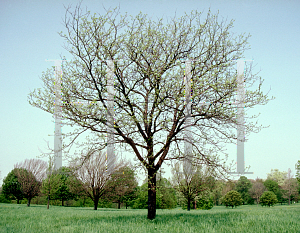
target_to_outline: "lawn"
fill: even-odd
[[[300,204],[286,205],[276,205],[273,207],[263,207],[254,205],[250,206],[241,206],[233,209],[222,206],[215,207],[210,210],[191,210],[190,212],[181,209],[167,210],[157,210],[157,214],[156,219],[151,221],[146,219],[147,210],[119,209],[99,209],[95,211],[91,208],[51,206],[48,211],[44,205],[32,205],[28,208],[25,204],[6,204],[0,203],[0,232],[48,232],[111,232],[115,233],[120,232],[140,233],[145,232],[169,232],[173,233],[196,232],[256,232],[281,232],[300,232]]]

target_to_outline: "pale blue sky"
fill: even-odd
[[[249,140],[245,145],[245,158],[246,166],[250,165],[254,175],[247,175],[248,178],[266,178],[266,174],[276,168],[282,171],[287,171],[290,167],[295,174],[295,164],[300,158],[300,143],[298,142],[300,129],[299,116],[300,112],[299,97],[300,76],[299,72],[300,56],[300,30],[299,26],[300,18],[300,1],[259,1],[253,0],[249,1],[219,0],[214,1],[156,0],[91,1],[84,0],[82,5],[87,7],[92,12],[104,13],[102,3],[106,8],[120,5],[122,13],[128,12],[133,15],[142,12],[154,17],[171,16],[180,16],[186,11],[196,10],[207,12],[208,8],[214,13],[218,10],[223,18],[236,19],[232,31],[238,34],[245,32],[253,35],[249,40],[251,47],[245,54],[246,59],[254,59],[255,71],[261,70],[260,75],[265,79],[263,90],[268,91],[271,87],[270,96],[277,97],[267,105],[259,106],[252,111],[256,113],[260,112],[259,123],[271,126],[257,134],[250,135]],[[63,48],[63,41],[57,33],[64,30],[62,22],[65,12],[63,5],[76,5],[77,1],[66,0],[60,1],[56,0],[48,1],[35,0],[31,1],[0,0],[0,96],[1,100],[0,129],[0,144],[1,148],[0,161],[1,180],[13,169],[13,165],[28,158],[34,158],[40,154],[38,147],[43,148],[47,147],[44,139],[53,144],[53,138],[47,134],[53,134],[54,126],[51,115],[29,105],[27,101],[27,96],[30,90],[41,87],[40,75],[54,64],[45,61],[45,59],[58,59],[60,54],[70,57]],[[228,146],[230,155],[229,160],[236,159],[236,145]]]

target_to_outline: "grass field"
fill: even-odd
[[[196,232],[257,232],[290,232],[300,232],[300,204],[286,205],[277,205],[273,207],[263,207],[254,205],[250,206],[241,206],[233,209],[222,206],[215,207],[210,210],[191,210],[190,212],[181,209],[167,210],[157,210],[157,214],[156,219],[151,221],[146,219],[147,210],[119,209],[99,209],[95,211],[91,208],[51,206],[47,211],[46,206],[38,205],[33,205],[29,208],[24,204],[6,204],[0,203],[0,232],[62,232],[128,232],[132,233],[139,232],[169,232],[173,233]]]

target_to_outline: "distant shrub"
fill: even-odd
[[[262,195],[260,199],[260,204],[263,206],[270,206],[268,207],[272,206],[278,202],[276,195],[275,196],[274,192],[270,191],[265,191]]]
[[[229,191],[224,197],[223,196],[222,203],[226,205],[226,207],[231,206],[232,208],[240,205],[244,202],[241,201],[243,201],[239,192],[232,190],[233,191]]]
[[[198,198],[196,206],[197,206],[197,209],[207,210],[212,209],[214,205],[213,196],[211,195],[205,195],[207,196],[202,196],[199,198]]]

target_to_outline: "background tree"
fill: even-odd
[[[120,16],[117,8],[102,15],[92,15],[88,12],[83,12],[78,5],[74,11],[67,9],[64,24],[67,32],[59,34],[65,39],[66,49],[73,57],[72,61],[65,63],[62,90],[64,105],[62,114],[66,125],[78,126],[70,135],[74,140],[82,131],[91,130],[95,136],[94,140],[101,149],[106,145],[105,137],[98,137],[107,131],[107,126],[112,126],[106,119],[108,105],[106,96],[107,68],[111,63],[107,60],[113,60],[115,112],[114,123],[115,143],[127,144],[126,150],[134,153],[148,174],[148,219],[154,219],[156,214],[156,175],[164,161],[184,156],[182,143],[184,136],[185,121],[184,82],[184,65],[182,60],[192,59],[191,72],[193,79],[193,111],[192,115],[194,146],[200,156],[199,160],[216,168],[224,174],[229,169],[210,155],[213,153],[218,153],[222,144],[236,141],[236,106],[227,104],[235,98],[237,85],[236,76],[236,60],[243,58],[243,53],[248,47],[248,36],[240,35],[235,37],[231,31],[234,22],[219,21],[218,15],[213,15],[210,11],[205,19],[196,11],[178,18],[174,17],[165,24],[163,19],[154,21],[141,13],[130,20],[126,16]],[[42,75],[44,86],[43,90],[35,90],[29,94],[29,103],[53,115],[54,88],[52,71],[49,70]],[[245,109],[269,102],[267,96],[262,93],[261,88],[262,80],[255,74],[251,74],[251,68],[247,66],[244,79],[247,87],[245,102]],[[246,132],[256,132],[261,129],[250,116],[245,124]],[[82,101],[97,104],[84,104],[79,106],[72,103]],[[253,87],[258,79],[258,88]],[[207,101],[210,105],[202,105]]]
[[[233,190],[235,189],[236,181],[232,180],[227,180],[224,185],[222,191],[222,196],[225,196],[228,192]]]
[[[263,206],[270,206],[268,207],[272,206],[278,202],[278,201],[275,194],[273,193],[275,192],[269,191],[265,191],[262,195],[260,199],[260,204]]]
[[[10,172],[8,174],[4,179],[3,181],[2,188],[2,192],[5,198],[11,200],[11,199],[15,199],[17,200],[17,204],[19,204],[19,201],[23,199],[24,196],[21,189],[21,186],[18,180],[16,173],[17,167]]]
[[[49,162],[47,172],[47,178],[42,181],[41,192],[43,195],[47,195],[47,209],[49,209],[50,204],[50,200],[54,199],[54,194],[59,184],[59,178],[55,175],[51,174],[54,169],[54,165],[52,156],[50,154],[49,158]]]
[[[11,203],[11,200],[7,198],[8,197],[3,194],[2,185],[0,188],[0,203]]]
[[[284,191],[282,196],[288,199],[288,205],[290,205],[291,197],[294,196],[298,197],[298,192],[299,186],[298,181],[295,179],[293,179],[293,173],[292,175],[291,170],[289,167],[287,174],[287,180],[286,178],[282,187]]]
[[[136,197],[132,202],[132,208],[135,209],[147,209],[148,205],[147,206],[148,198],[148,193],[147,189],[148,185],[147,183],[142,184],[144,185],[138,186],[137,191]],[[156,203],[158,203],[157,201]]]
[[[287,172],[283,171],[284,172],[281,172],[277,169],[271,169],[271,172],[269,173],[267,173],[267,179],[275,180],[278,184],[280,186],[282,186],[284,182],[285,179],[287,179]]]
[[[94,203],[94,210],[97,210],[98,204],[100,197],[102,197],[107,186],[108,182],[111,177],[106,171],[106,157],[105,153],[95,149],[87,149],[87,156],[83,156],[81,160],[80,158],[73,162],[71,166],[74,175],[81,183],[81,191],[85,193],[88,197],[92,199]],[[115,165],[118,170],[121,164],[116,162]]]
[[[47,209],[49,209],[50,200],[55,200],[56,198],[56,191],[58,190],[60,183],[60,176],[57,174],[49,174],[46,179],[43,180],[41,188],[41,193],[45,195],[47,195]]]
[[[300,160],[297,160],[299,161],[295,164],[296,174],[295,176],[298,182],[299,187],[298,192],[298,196],[300,196]],[[298,203],[298,198],[297,201]]]
[[[255,182],[253,182],[252,186],[249,190],[249,192],[250,196],[256,200],[257,205],[259,204],[261,195],[263,194],[266,189],[266,187],[264,185],[262,180],[258,178],[256,178]]]
[[[40,159],[26,159],[24,162],[18,163],[13,166],[16,168],[20,168],[15,170],[15,173],[21,186],[21,189],[23,194],[27,199],[27,205],[29,208],[31,200],[31,199],[39,194],[42,182],[46,177],[47,167],[48,167],[47,162],[44,161]]]
[[[72,192],[71,191],[70,185],[72,185],[72,181],[70,180],[74,179],[73,174],[71,173],[71,169],[69,169],[69,168],[64,166],[59,169],[55,171],[54,170],[54,174],[58,179],[59,181],[58,186],[55,191],[54,193],[54,197],[53,198],[61,201],[62,202],[62,206],[64,206],[64,201],[66,201],[72,199],[76,197],[76,194]]]
[[[195,199],[197,200],[194,203],[194,209],[203,209],[207,210],[213,208],[214,203],[213,196],[212,192],[208,189],[206,189],[197,195]]]
[[[237,182],[235,188],[235,190],[239,192],[240,193],[243,200],[243,206],[246,203],[248,203],[250,198],[249,191],[249,190],[252,186],[252,183],[245,176],[241,176]]]
[[[295,176],[300,183],[300,160],[298,160],[296,164],[295,163],[296,175]]]
[[[111,175],[111,179],[107,182],[107,184],[104,196],[118,203],[118,209],[120,209],[121,203],[125,203],[126,204],[126,208],[127,210],[127,206],[130,202],[135,196],[136,188],[138,185],[136,179],[134,170],[128,166],[123,166],[121,168]]]
[[[158,208],[163,209],[171,209],[176,207],[177,205],[176,193],[174,188],[172,186],[171,182],[167,179],[163,177],[162,176],[160,172],[159,175],[157,177],[157,189],[158,191],[161,195],[161,202]]]
[[[242,204],[242,198],[239,192],[238,192],[234,190],[231,191],[230,191],[223,197],[222,202],[222,203],[226,205],[226,207],[229,206],[233,207],[231,208],[238,206]]]
[[[277,201],[281,203],[281,204],[287,199],[284,199],[283,195],[283,191],[276,181],[272,179],[268,179],[264,181],[264,186],[266,187],[267,191],[271,191],[276,195]]]
[[[31,171],[27,171],[26,169],[22,168],[21,168],[16,171],[16,174],[18,178],[19,184],[20,182],[22,192],[24,197],[27,198],[27,205],[29,208],[31,201],[31,199],[38,195],[40,192],[41,182],[38,181],[35,177]]]
[[[200,164],[198,167],[194,166],[190,166],[189,169],[185,169],[183,170],[180,165],[182,165],[181,163],[177,162],[174,166],[171,172],[172,172],[173,177],[172,178],[174,187],[175,187],[182,193],[185,198],[187,202],[187,210],[190,211],[191,206],[192,202],[194,202],[197,195],[209,188],[205,185],[205,178],[206,178],[210,175],[207,167],[203,168]]]
[[[212,191],[213,198],[214,202],[214,205],[218,205],[217,206],[221,204],[221,199],[223,195],[222,194],[223,188],[225,184],[225,182],[221,180],[216,180],[216,183],[213,190]]]

